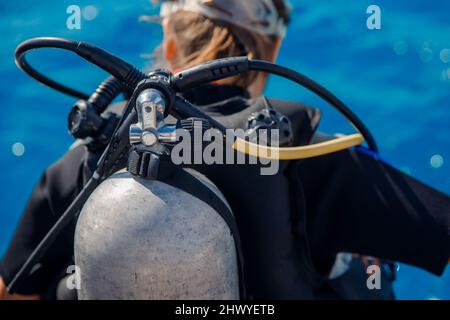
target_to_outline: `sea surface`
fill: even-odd
[[[318,81],[347,103],[372,131],[380,147],[382,157],[395,166],[445,193],[450,193],[450,2],[446,0],[398,0],[394,1],[380,0],[292,0],[293,16],[278,62],[303,73]],[[0,187],[0,255],[4,252],[27,200],[44,169],[62,155],[73,141],[67,132],[67,114],[75,100],[40,85],[19,71],[13,62],[14,49],[21,41],[38,36],[56,36],[88,41],[112,52],[141,68],[151,68],[150,55],[161,40],[161,30],[158,25],[139,22],[137,17],[157,12],[148,0],[33,1],[29,0],[9,1],[1,0],[0,5],[0,99],[1,103],[0,132],[0,164],[2,180]],[[33,65],[57,79],[86,92],[91,92],[106,75],[73,55],[62,51],[43,50],[29,55]],[[395,288],[399,299],[450,299],[450,267],[441,278],[400,263]],[[323,109],[324,118],[320,129],[329,132],[350,133],[352,129],[337,113],[313,95],[283,80],[271,78],[266,94],[270,96],[296,100]],[[82,13],[81,30],[68,30],[66,9],[71,5],[78,5]],[[381,29],[370,30],[365,23],[368,17],[367,8],[374,3],[381,9]]]

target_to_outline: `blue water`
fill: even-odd
[[[450,193],[450,66],[442,50],[450,47],[450,2],[443,0],[396,0],[352,0],[302,0],[290,2],[294,5],[293,20],[279,57],[280,63],[307,74],[327,87],[348,104],[361,117],[377,138],[383,157],[396,166],[446,193]],[[4,182],[0,188],[0,255],[4,251],[34,185],[45,168],[65,152],[73,139],[67,134],[66,119],[73,100],[38,84],[19,71],[14,64],[13,57],[14,48],[22,41],[35,36],[61,36],[92,42],[143,68],[148,64],[146,57],[161,40],[161,31],[157,25],[138,23],[137,16],[154,12],[148,0],[68,1],[31,0],[9,1],[2,0],[0,4],[0,100],[2,104],[0,123],[0,165]],[[54,77],[90,93],[106,75],[65,52],[44,51],[31,54],[30,60]],[[450,299],[450,270],[439,278],[407,265],[401,265],[395,287],[399,299]],[[330,132],[351,132],[351,128],[334,112],[322,102],[310,94],[284,81],[275,78],[270,80],[267,95],[298,100],[323,109],[324,119],[321,129]],[[82,20],[81,30],[67,30],[66,25],[66,7],[76,3],[82,8],[88,5],[95,5],[97,16],[92,20]],[[382,30],[369,30],[366,26],[366,8],[371,4],[378,4],[382,11]],[[16,143],[22,143],[26,150],[22,156],[14,156],[12,146]]]

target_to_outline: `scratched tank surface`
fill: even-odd
[[[115,174],[100,185],[91,196],[83,209],[76,228],[75,245],[75,260],[81,271],[81,289],[78,294],[80,299],[239,299],[237,260],[234,241],[227,224],[217,212],[204,202],[185,192],[160,182],[145,180],[133,177],[126,170]],[[220,193],[214,185],[195,172],[195,175],[216,192]]]

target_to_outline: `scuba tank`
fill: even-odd
[[[161,182],[138,178],[125,171],[120,171],[103,182],[92,194],[85,205],[78,221],[75,236],[75,262],[81,271],[81,287],[77,294],[80,299],[239,299],[239,286],[235,244],[228,225],[212,207],[189,193]],[[188,174],[205,184],[213,192],[220,194],[219,190],[202,175],[194,172]]]

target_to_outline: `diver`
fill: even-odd
[[[448,196],[427,186],[387,164],[375,153],[361,146],[317,157],[301,160],[281,161],[279,172],[273,176],[261,176],[257,168],[250,165],[199,165],[194,167],[216,184],[231,206],[241,235],[247,299],[394,299],[392,283],[395,274],[389,261],[399,261],[417,266],[436,274],[442,274],[447,265],[450,252],[449,229],[450,223],[450,200]],[[288,5],[282,0],[222,1],[189,0],[185,1],[163,1],[161,15],[164,37],[161,47],[166,69],[176,71],[214,59],[241,56],[275,62],[290,18]],[[73,265],[75,220],[58,238],[54,245],[34,268],[16,295],[8,294],[6,288],[30,254],[81,190],[93,171],[102,151],[85,141],[74,146],[59,160],[44,172],[30,199],[6,254],[0,264],[0,297],[7,299],[34,299],[77,298],[60,291],[60,282],[66,275],[67,266]],[[267,79],[267,74],[250,72],[194,89],[184,94],[184,98],[198,106],[207,114],[230,127],[249,129],[257,122],[282,123],[285,117],[289,125],[285,139],[279,142],[283,146],[300,146],[335,138],[317,133],[321,115],[319,110],[296,103],[262,97]],[[366,266],[362,256],[378,257],[383,279],[382,290],[369,290],[366,285]],[[119,113],[123,105],[110,106],[106,112]],[[262,117],[254,117],[255,112]]]

